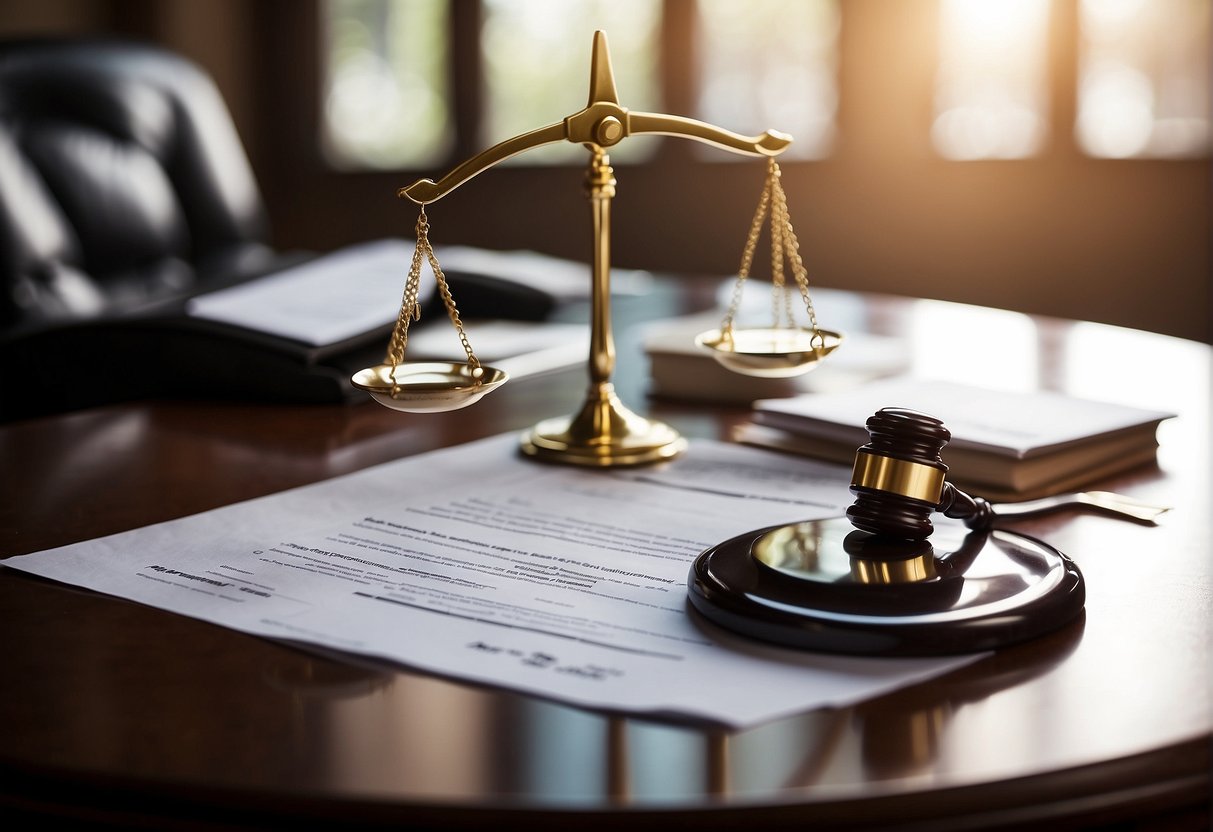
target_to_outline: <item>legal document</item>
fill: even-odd
[[[655,467],[608,472],[538,464],[519,456],[517,436],[506,435],[404,459],[346,476],[176,520],[4,561],[4,565],[261,636],[349,653],[610,712],[706,720],[737,728],[815,707],[848,705],[957,668],[978,656],[902,659],[832,656],[763,645],[720,630],[691,611],[685,594],[689,569],[697,555],[722,540],[760,527],[842,515],[850,501],[846,468],[735,445],[698,440],[681,459]]]

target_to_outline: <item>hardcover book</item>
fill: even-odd
[[[1023,499],[1071,490],[1156,459],[1158,424],[1176,414],[1078,398],[1051,392],[1017,393],[903,376],[858,386],[848,390],[755,401],[751,421],[736,428],[734,440],[851,465],[856,450],[870,440],[864,422],[883,407],[905,407],[940,418],[953,436],[940,455],[949,469],[948,478],[958,486],[993,499]]]

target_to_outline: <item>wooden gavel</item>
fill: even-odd
[[[933,532],[930,515],[937,510],[950,518],[961,519],[969,529],[987,529],[994,523],[994,509],[986,499],[970,496],[946,481],[948,466],[942,462],[940,452],[951,438],[951,433],[938,419],[910,409],[891,407],[879,411],[865,422],[871,441],[857,450],[850,490],[857,498],[845,513],[855,528],[875,534],[898,539],[923,540]]]

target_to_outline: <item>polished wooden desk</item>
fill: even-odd
[[[841,296],[818,308],[831,326],[903,336],[914,371],[1019,389],[1042,388],[1178,411],[1180,418],[1163,424],[1158,462],[1099,485],[1175,507],[1155,529],[1095,516],[1060,516],[1020,525],[1075,558],[1088,580],[1084,619],[1046,638],[1006,650],[943,678],[849,708],[808,713],[736,733],[608,716],[402,670],[370,669],[0,568],[0,816],[21,819],[46,815],[123,825],[253,827],[279,824],[440,828],[678,828],[852,828],[963,829],[1092,827],[1118,822],[1173,829],[1209,828],[1213,558],[1210,547],[1210,347],[1145,333],[933,302]],[[307,407],[177,402],[127,404],[0,426],[0,554],[8,557],[166,520],[459,442],[524,427],[579,405],[586,376],[580,369],[511,383],[476,407],[442,416],[404,416],[373,405]],[[617,386],[630,407],[656,413],[691,436],[724,437],[746,411],[646,401],[644,360],[624,314],[616,314]],[[694,297],[667,293],[637,305],[649,316],[694,308]]]

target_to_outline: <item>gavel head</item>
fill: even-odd
[[[904,408],[883,408],[865,422],[871,441],[857,450],[850,490],[857,497],[846,513],[852,524],[860,530],[900,539],[923,540],[933,532],[930,516],[943,500],[948,467],[941,460],[940,451],[952,436],[941,421],[928,415]]]

